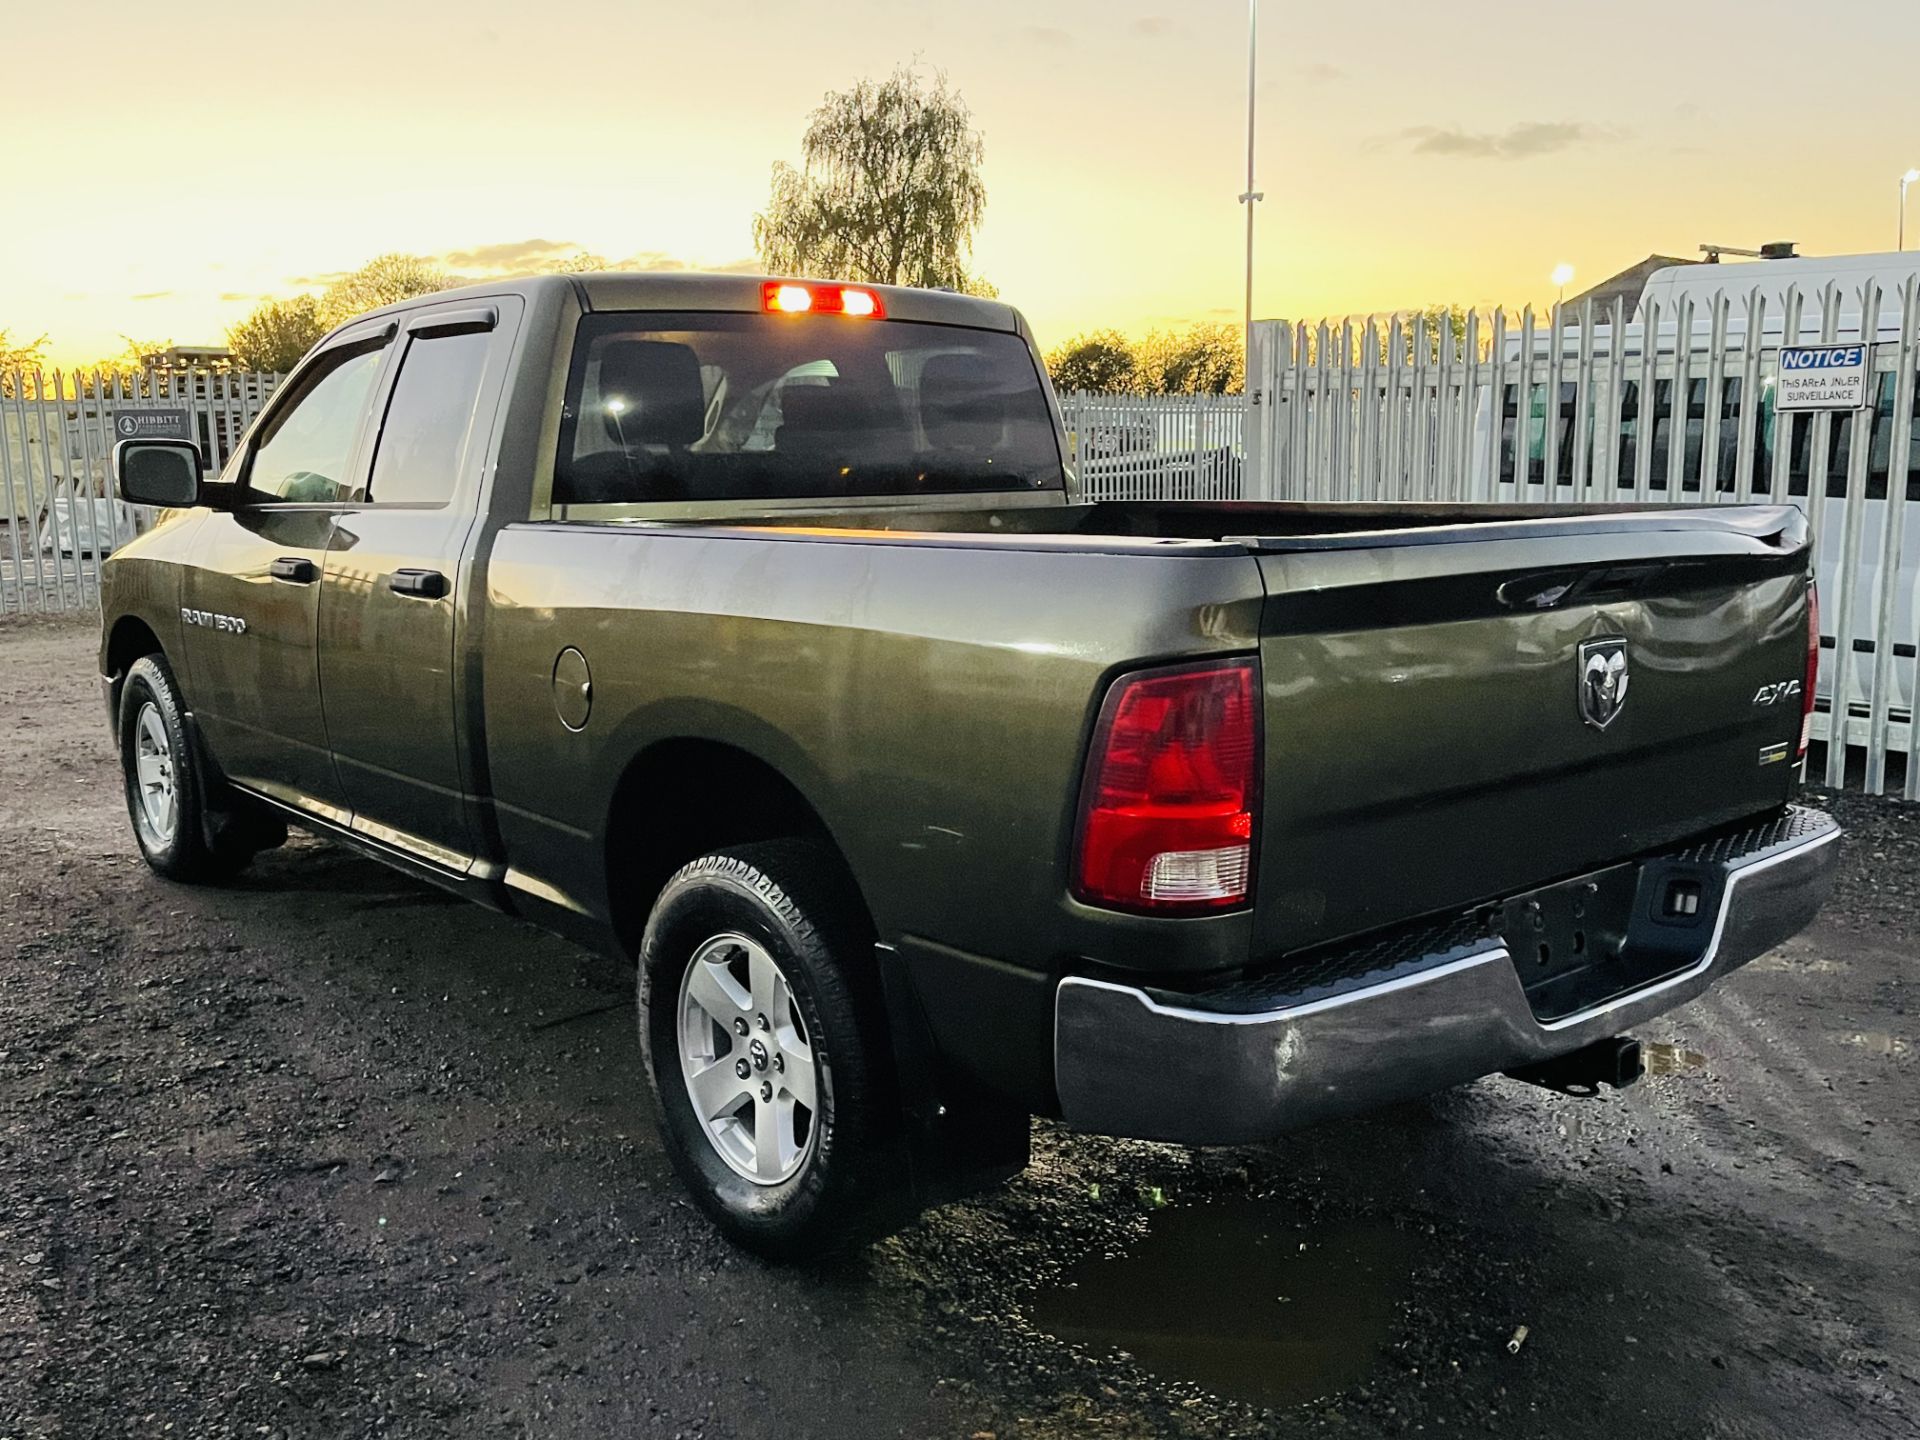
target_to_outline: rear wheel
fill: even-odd
[[[227,878],[246,866],[256,851],[285,840],[284,825],[248,807],[239,796],[214,795],[185,722],[185,706],[166,658],[155,653],[133,663],[123,684],[119,712],[120,741],[129,817],[142,855],[153,869],[172,880],[203,883]]]
[[[646,925],[639,965],[639,1019],[648,1078],[669,1157],[703,1209],[737,1243],[773,1259],[821,1256],[870,1235],[910,1213],[908,1172],[899,1148],[869,925],[851,885],[830,853],[809,842],[775,841],[715,852],[684,866],[666,884]]]

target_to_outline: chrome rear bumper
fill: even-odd
[[[1559,1020],[1537,1020],[1505,944],[1463,928],[1435,927],[1412,954],[1367,946],[1354,963],[1372,970],[1314,980],[1268,1003],[1242,986],[1210,996],[1176,996],[1093,978],[1067,977],[1057,988],[1055,1025],[1055,1080],[1066,1123],[1094,1132],[1199,1144],[1245,1143],[1554,1057],[1617,1034],[1692,999],[1723,975],[1764,953],[1809,924],[1831,887],[1841,827],[1821,812],[1793,808],[1774,822],[1662,857],[1720,879],[1718,913],[1699,957],[1672,974]]]

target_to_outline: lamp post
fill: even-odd
[[[1904,225],[1907,193],[1908,187],[1916,181],[1920,181],[1920,168],[1910,168],[1899,179],[1899,205],[1897,250],[1904,251]]]
[[[1562,261],[1554,267],[1550,277],[1551,281],[1557,288],[1556,312],[1564,300],[1564,290],[1574,277],[1574,266]]]
[[[1254,188],[1255,134],[1257,0],[1249,0],[1248,26],[1247,147],[1246,189],[1238,198],[1246,208],[1244,319],[1244,363],[1248,372],[1247,388],[1251,391],[1251,356],[1254,252],[1254,205],[1265,197]]]

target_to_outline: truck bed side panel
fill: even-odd
[[[839,541],[771,535],[530,523],[500,532],[489,567],[486,721],[495,809],[516,886],[598,914],[623,877],[602,875],[607,807],[623,771],[651,747],[684,735],[726,743],[766,761],[802,792],[850,859],[885,940],[912,937],[1041,971],[1083,952],[1179,968],[1221,968],[1245,962],[1250,921],[1244,914],[1170,926],[1075,906],[1065,895],[1073,813],[1087,737],[1105,680],[1119,667],[1257,649],[1262,588],[1254,558],[1224,547],[1209,556],[1089,553],[855,536]],[[583,652],[592,670],[593,716],[579,734],[559,723],[551,684],[557,655],[569,645]]]

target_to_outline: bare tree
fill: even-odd
[[[757,251],[768,271],[875,283],[950,287],[974,293],[993,292],[968,271],[973,237],[985,211],[986,193],[980,172],[985,148],[967,107],[938,71],[927,85],[913,69],[903,66],[883,82],[861,81],[850,90],[830,93],[811,117],[802,142],[803,168],[775,164],[769,205],[752,223]]]

